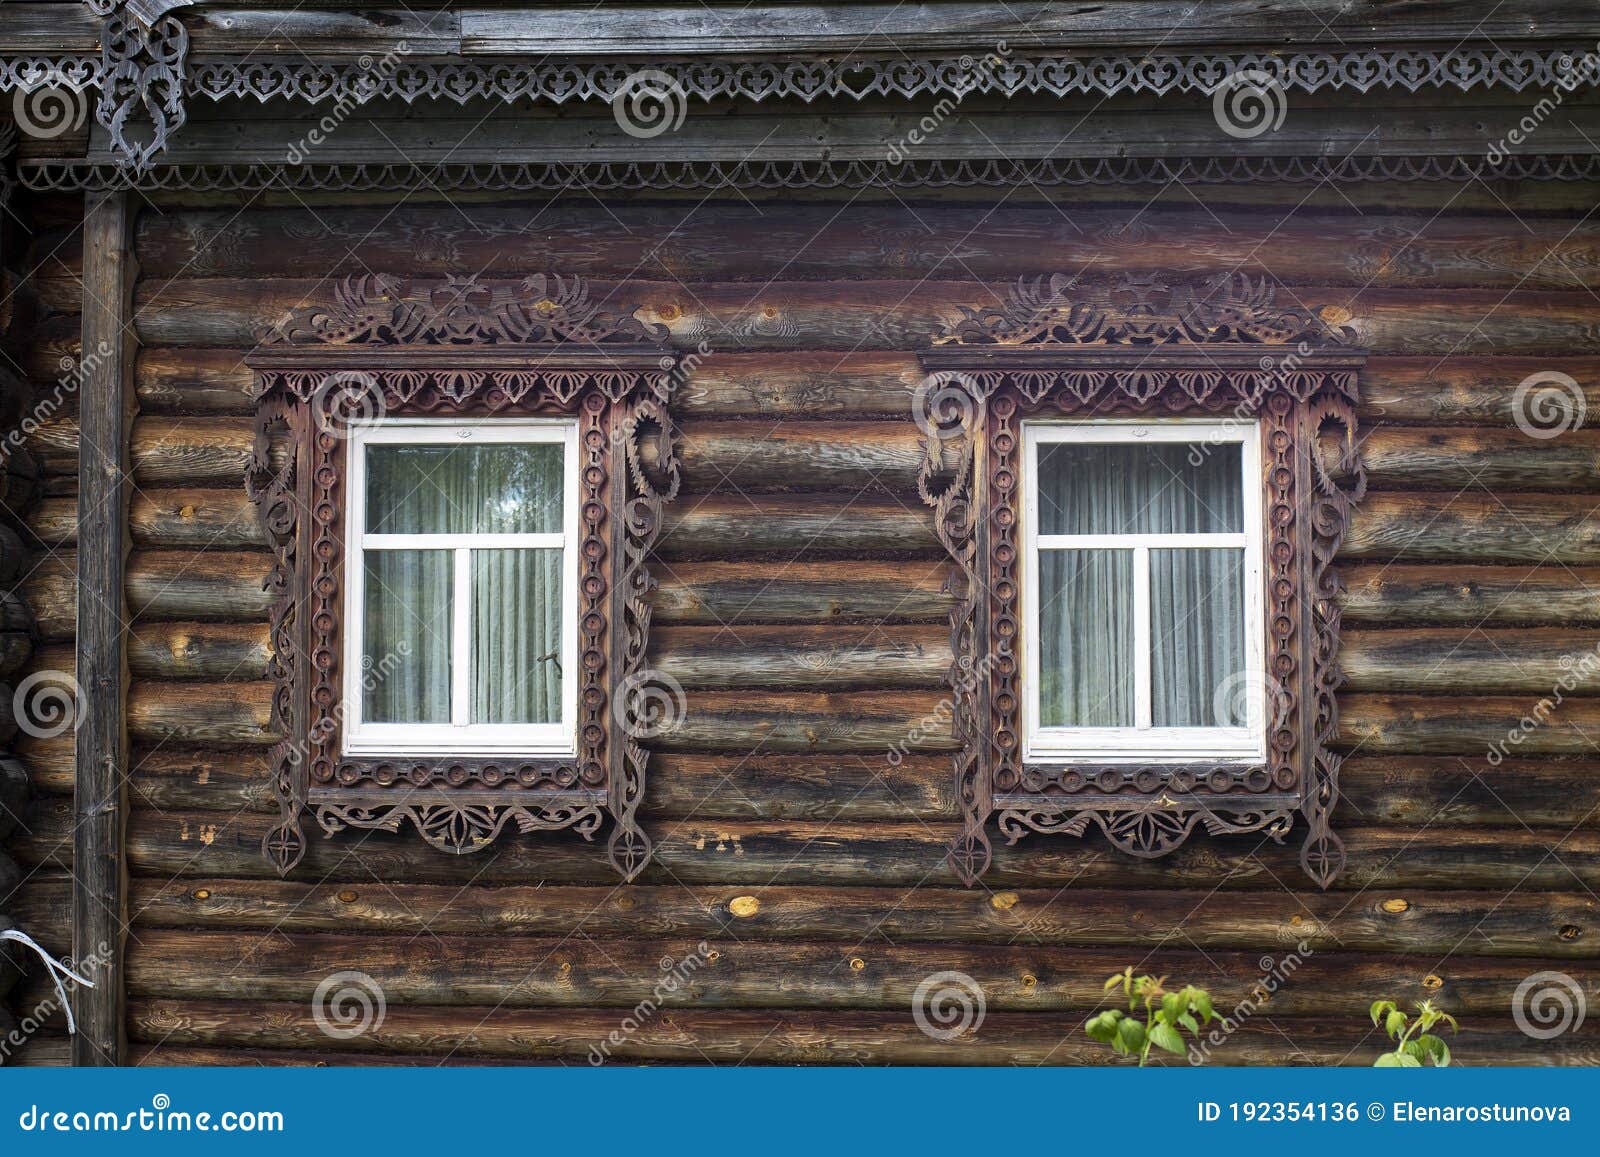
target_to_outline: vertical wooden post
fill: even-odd
[[[133,266],[130,195],[119,192],[89,197],[84,217],[78,534],[77,671],[80,692],[74,809],[73,955],[81,966],[94,962],[95,989],[78,988],[73,996],[78,1029],[71,1048],[74,1065],[116,1065],[125,1058],[124,976],[127,876],[124,856],[129,746],[125,714],[128,686],[124,581],[130,484],[129,439],[135,400],[132,377],[136,344],[132,322]]]

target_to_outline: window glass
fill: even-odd
[[[1239,444],[1117,442],[1113,443],[1056,443],[1039,447],[1039,532],[1043,534],[1105,534],[1242,532],[1244,528]]]
[[[367,532],[386,534],[549,533],[560,532],[563,495],[562,446],[555,443],[448,446],[430,445],[373,445],[367,451]]]
[[[1152,724],[1157,727],[1242,727],[1247,725],[1246,700],[1238,675],[1244,670],[1244,629],[1243,550],[1238,548],[1152,549],[1150,553]]]
[[[494,549],[473,551],[471,567],[473,594],[471,723],[549,723],[561,719],[561,644],[562,640],[561,549]]]
[[[361,673],[351,673],[351,681],[359,680],[364,696],[362,717],[373,722],[400,723],[449,722],[451,706],[452,558],[450,551],[368,551],[365,556],[364,627]]]
[[[1133,726],[1135,722],[1132,552],[1117,550],[1052,550],[1041,553],[1040,584],[1046,596],[1040,608],[1041,634],[1041,723],[1047,727]]]

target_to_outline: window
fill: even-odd
[[[1168,420],[1024,424],[1024,675],[1026,734],[1024,758],[1056,762],[1261,759],[1265,758],[1259,438],[1257,423]]]
[[[1342,871],[1346,852],[1330,821],[1338,795],[1339,578],[1334,561],[1365,483],[1355,430],[1359,375],[1366,353],[1322,311],[1280,304],[1271,281],[1233,272],[1200,279],[1144,274],[1107,278],[1060,273],[1018,281],[1004,300],[966,308],[919,357],[927,376],[912,396],[913,415],[928,442],[918,488],[953,564],[950,673],[955,791],[962,821],[948,858],[957,877],[973,884],[991,864],[990,819],[1010,843],[1036,832],[1081,837],[1097,830],[1118,850],[1144,858],[1166,855],[1198,831],[1283,839],[1302,821],[1301,867],[1324,888]]]
[[[347,754],[398,755],[413,753],[568,755],[575,754],[576,653],[577,425],[572,421],[512,422],[395,421],[356,429],[351,437],[346,669],[362,675],[345,686]]]
[[[590,840],[606,826],[608,858],[625,881],[635,878],[651,857],[651,844],[638,819],[653,739],[663,727],[649,712],[672,687],[648,666],[652,546],[681,482],[670,402],[680,374],[667,327],[601,308],[580,278],[537,273],[513,281],[457,276],[429,282],[378,273],[353,276],[283,317],[246,360],[256,373],[256,431],[246,483],[271,551],[271,781],[279,816],[263,837],[263,853],[281,875],[291,873],[305,856],[307,816],[330,837],[351,830],[408,831],[449,855],[480,852],[508,832],[570,831]]]

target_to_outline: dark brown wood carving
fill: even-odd
[[[649,710],[645,656],[650,619],[647,556],[680,481],[669,405],[679,369],[664,328],[600,309],[580,279],[537,275],[512,284],[461,277],[416,288],[394,277],[367,275],[344,281],[330,303],[297,310],[278,324],[248,360],[258,376],[257,436],[248,483],[273,547],[273,723],[284,737],[274,750],[272,774],[281,817],[264,842],[265,855],[286,875],[306,852],[301,818],[308,809],[329,835],[349,827],[398,831],[408,822],[434,847],[457,854],[481,850],[513,823],[519,831],[572,828],[591,839],[611,814],[610,857],[623,878],[634,879],[650,857],[650,843],[636,819],[648,754],[634,738],[648,729],[633,713]],[[351,421],[416,416],[575,416],[580,425],[579,740],[575,759],[347,757],[342,753],[345,451]]]
[[[1301,814],[1308,826],[1300,858],[1305,872],[1325,888],[1343,868],[1345,852],[1329,821],[1338,793],[1339,756],[1330,749],[1337,730],[1339,579],[1332,563],[1366,484],[1358,453],[1355,406],[1364,351],[1353,347],[1353,331],[1328,324],[1317,312],[1279,305],[1270,284],[1235,274],[1196,282],[1155,276],[1091,282],[1060,275],[1019,282],[1000,309],[968,310],[921,358],[928,375],[918,392],[917,415],[929,441],[919,489],[935,513],[938,535],[958,565],[950,679],[957,741],[956,778],[964,826],[949,855],[953,868],[970,885],[986,870],[992,853],[986,824],[993,813],[1010,843],[1033,831],[1082,836],[1093,825],[1122,850],[1144,858],[1165,855],[1201,826],[1213,834],[1260,831],[1281,842]],[[1221,416],[1261,422],[1263,431],[1268,759],[1254,764],[1035,764],[1023,761],[1019,709],[1021,423],[1026,417]],[[1330,470],[1318,444],[1338,462]]]

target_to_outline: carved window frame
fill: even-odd
[[[1358,375],[1366,357],[1350,330],[1326,322],[1318,311],[1278,306],[1272,285],[1237,273],[1197,281],[1143,275],[1096,283],[1059,274],[1017,283],[1000,309],[969,309],[920,357],[927,376],[917,392],[916,413],[929,441],[918,489],[935,514],[937,535],[955,562],[951,668],[956,784],[963,825],[948,857],[959,878],[971,885],[986,871],[992,855],[987,823],[994,814],[1009,843],[1035,832],[1083,836],[1093,824],[1120,850],[1146,859],[1168,854],[1202,826],[1212,834],[1262,832],[1281,843],[1300,814],[1308,826],[1299,859],[1308,876],[1326,888],[1344,867],[1344,846],[1329,824],[1338,793],[1337,710],[1340,579],[1332,563],[1366,483],[1357,448]],[[1261,423],[1268,742],[1266,761],[1038,763],[1023,760],[1021,664],[1016,648],[1022,637],[1020,525],[1024,420],[1211,417],[1222,413]]]
[[[636,820],[649,755],[635,739],[648,734],[649,552],[681,480],[669,404],[679,370],[665,327],[602,311],[581,279],[540,274],[512,284],[459,276],[414,287],[396,276],[364,275],[343,281],[331,302],[293,310],[246,360],[257,376],[257,433],[246,487],[259,508],[276,561],[268,584],[277,596],[271,615],[273,724],[282,737],[272,752],[272,778],[281,815],[262,843],[264,853],[282,875],[293,869],[306,852],[302,818],[308,810],[328,836],[349,828],[398,831],[409,822],[436,849],[458,854],[482,850],[512,824],[523,832],[572,828],[590,840],[611,815],[610,860],[626,881],[635,878],[650,858],[651,844]],[[577,757],[421,756],[345,756],[342,732],[346,493],[350,423],[403,417],[574,418],[578,422],[579,532]]]

